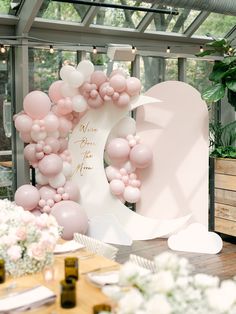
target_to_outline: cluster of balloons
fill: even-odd
[[[84,60],[75,67],[68,65],[63,66],[60,71],[60,75],[61,79],[51,84],[49,88],[48,95],[40,91],[33,91],[26,95],[23,102],[23,111],[14,116],[15,127],[19,132],[20,138],[27,144],[24,149],[24,157],[35,170],[37,186],[27,185],[22,186],[15,192],[15,201],[17,205],[21,206],[27,210],[38,211],[53,214],[64,228],[63,237],[66,239],[72,238],[74,232],[85,233],[88,227],[88,221],[85,213],[78,203],[79,197],[79,189],[70,179],[72,174],[71,157],[68,148],[68,136],[79,121],[89,108],[97,108],[103,105],[107,101],[111,101],[116,105],[121,107],[127,105],[131,97],[139,94],[141,88],[141,84],[139,80],[135,78],[126,78],[124,74],[119,71],[114,71],[109,78],[102,71],[94,71],[94,66],[89,60]]]
[[[141,182],[138,178],[137,174],[135,173],[136,169],[143,169],[149,167],[152,161],[152,152],[150,148],[143,144],[141,144],[139,136],[135,135],[136,129],[135,120],[131,118],[127,117],[120,121],[113,131],[108,140],[105,151],[105,156],[106,162],[110,165],[105,170],[107,178],[110,183],[110,191],[123,202],[135,203],[139,201],[141,196],[140,188],[141,186]],[[118,133],[119,137],[115,137]]]

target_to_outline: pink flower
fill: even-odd
[[[45,250],[44,250],[42,245],[39,243],[32,243],[28,248],[27,252],[30,257],[40,261],[41,259],[42,261],[45,257]]]
[[[27,236],[26,229],[25,227],[20,227],[20,228],[16,230],[16,235],[18,239],[22,241],[26,239],[26,234]]]
[[[21,258],[21,247],[17,245],[14,245],[10,247],[7,251],[7,253],[12,261],[15,261]]]

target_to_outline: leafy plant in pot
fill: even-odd
[[[212,85],[208,87],[203,91],[202,96],[203,99],[208,102],[216,102],[220,100],[225,96],[225,92],[227,91],[228,101],[234,108],[236,111],[236,49],[231,46],[231,42],[226,39],[217,39],[205,45],[210,48],[195,55],[201,57],[208,55],[217,54],[223,56],[222,60],[216,60],[213,67],[212,71],[209,76],[209,80],[212,81]]]

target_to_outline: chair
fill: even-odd
[[[129,261],[141,267],[149,270],[154,273],[157,271],[156,266],[154,262],[150,260],[137,255],[131,254],[130,253],[129,260]]]
[[[111,260],[115,260],[119,249],[109,244],[103,242],[99,240],[83,235],[84,234],[75,233],[74,236],[74,240],[82,244],[90,251],[98,255],[104,256],[105,257]]]

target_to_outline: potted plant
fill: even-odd
[[[208,55],[215,54],[222,56],[222,60],[216,60],[213,67],[212,71],[209,76],[209,79],[212,83],[212,85],[208,87],[203,91],[202,96],[203,99],[208,102],[216,102],[220,100],[224,97],[227,91],[228,101],[234,108],[236,111],[236,49],[231,46],[231,42],[224,38],[225,39],[217,39],[205,45],[210,49],[208,49],[195,55],[201,57]]]

